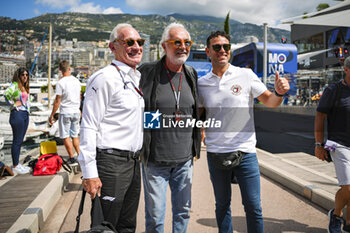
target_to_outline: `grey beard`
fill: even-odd
[[[179,58],[176,57],[174,58],[173,63],[177,65],[183,65],[186,61],[188,58],[188,56]]]

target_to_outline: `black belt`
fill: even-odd
[[[112,155],[124,157],[135,159],[138,159],[140,155],[141,150],[135,152],[123,150],[116,149],[112,148],[108,149],[101,149],[97,148],[97,151],[100,152],[106,153]]]

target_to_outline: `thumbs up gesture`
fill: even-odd
[[[283,95],[288,92],[290,88],[288,80],[286,78],[280,77],[279,73],[280,72],[276,71],[275,80],[275,90],[279,95]]]

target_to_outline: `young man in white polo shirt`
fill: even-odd
[[[56,84],[56,96],[51,115],[49,121],[51,125],[54,123],[54,115],[60,107],[59,122],[59,130],[60,138],[62,139],[69,157],[69,163],[72,164],[76,163],[74,156],[74,148],[78,155],[79,153],[79,139],[80,103],[81,87],[80,83],[78,79],[71,75],[70,68],[68,61],[62,61],[59,65],[59,69],[63,76]]]
[[[198,80],[199,98],[200,105],[206,109],[206,119],[213,118],[221,121],[222,125],[221,129],[206,129],[206,140],[208,165],[216,201],[216,218],[220,233],[233,233],[231,210],[230,206],[231,200],[231,179],[233,174],[236,176],[241,192],[243,203],[246,213],[246,217],[248,233],[260,233],[264,231],[260,196],[260,174],[255,149],[256,141],[254,125],[253,108],[254,98],[258,98],[265,105],[269,107],[278,107],[282,101],[282,97],[289,89],[288,81],[284,78],[278,78],[278,73],[275,82],[275,93],[271,93],[253,72],[249,69],[236,67],[229,64],[230,52],[230,37],[224,31],[213,32],[208,38],[206,51],[211,60],[213,68],[211,72]],[[232,157],[237,155],[242,159],[241,163],[235,167],[230,166],[235,163]]]

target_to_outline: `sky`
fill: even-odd
[[[251,23],[259,25],[266,23],[271,27],[275,27],[290,30],[290,26],[285,24],[281,24],[284,20],[292,17],[301,15],[306,12],[310,13],[316,11],[316,7],[321,3],[327,3],[331,6],[336,5],[340,1],[330,0],[0,0],[1,5],[0,10],[0,16],[21,20],[35,17],[45,13],[80,12],[85,13],[108,14],[155,14],[166,15],[176,13],[195,15],[205,15],[219,17],[225,17],[230,10],[230,18],[237,20],[243,23]]]

